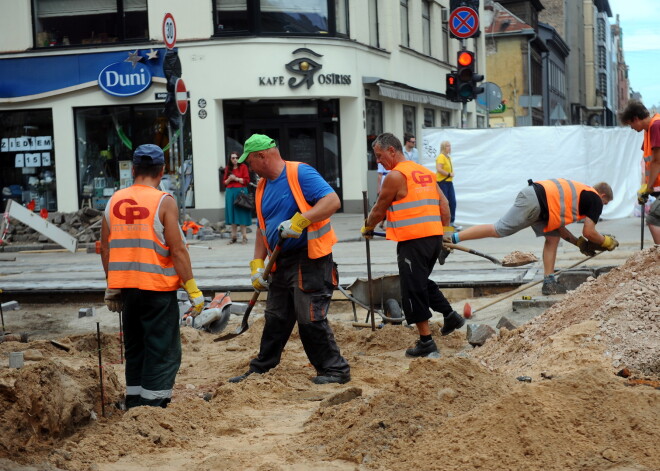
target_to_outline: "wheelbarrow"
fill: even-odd
[[[372,292],[374,303],[374,312],[380,316],[384,323],[388,323],[400,325],[404,321],[401,305],[401,298],[399,277],[398,273],[372,278]],[[338,285],[339,291],[343,294],[351,301],[354,315],[354,321],[358,323],[356,305],[358,305],[370,312],[369,283],[368,279],[358,278],[345,289]],[[359,325],[366,327],[371,325]],[[366,318],[369,319],[369,313]]]

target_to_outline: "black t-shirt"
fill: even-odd
[[[585,190],[580,193],[578,207],[579,214],[585,215],[595,223],[597,223],[602,213],[603,205],[601,198],[597,193]],[[544,187],[540,184],[534,182],[533,184],[541,209],[540,219],[547,222],[549,218],[548,208],[546,195]]]

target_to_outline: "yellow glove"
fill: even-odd
[[[204,297],[202,293],[197,286],[195,279],[192,278],[183,284],[183,286],[189,297],[192,307],[191,316],[196,317],[203,310],[204,306]]]
[[[448,236],[452,233],[455,232],[455,228],[452,226],[443,226],[443,229],[444,235]]]
[[[648,188],[647,184],[642,184],[640,188],[637,193],[637,200],[640,205],[644,205],[648,200],[650,192],[649,188]]]
[[[121,298],[121,289],[113,289],[107,288],[105,291],[104,300],[106,305],[111,312],[121,313],[123,308],[123,304]]]
[[[263,278],[263,274],[265,270],[264,259],[254,259],[249,264],[251,272],[251,283],[255,290],[260,291],[264,291],[268,289],[268,281]]]
[[[299,238],[303,230],[311,224],[311,221],[304,217],[297,211],[292,218],[281,223],[278,228],[281,237],[286,238]]]
[[[607,250],[610,251],[614,250],[619,244],[617,240],[612,236],[608,235],[604,235],[605,239],[603,243],[601,245],[602,248]]]
[[[366,219],[364,227],[363,225],[360,231],[362,236],[366,239],[372,239],[374,234],[374,226],[367,226],[366,223]]]

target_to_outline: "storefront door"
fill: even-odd
[[[311,101],[266,103],[232,102],[225,106],[227,152],[234,150],[242,150],[241,144],[246,138],[255,133],[265,134],[277,141],[282,157],[286,160],[294,160],[309,164],[318,171],[342,199],[338,129],[339,123],[336,115],[329,116],[323,105],[335,110],[338,105],[334,99],[320,104]],[[238,107],[245,118],[241,123],[235,121]],[[234,113],[228,113],[228,109],[233,109]],[[235,119],[228,119],[230,115]]]

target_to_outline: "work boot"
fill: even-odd
[[[565,294],[567,291],[567,289],[556,281],[554,277],[550,279],[545,279],[542,286],[542,294],[544,295]]]
[[[437,347],[433,339],[427,341],[423,341],[420,339],[418,339],[414,347],[407,349],[405,353],[406,357],[426,357],[434,353],[438,353]]]
[[[255,372],[250,370],[243,374],[235,377],[230,378],[228,381],[230,383],[238,383],[244,380]]]
[[[459,329],[464,326],[465,322],[464,318],[455,311],[453,311],[444,318],[444,323],[441,329],[441,334],[444,336],[451,334],[454,330]]]
[[[319,375],[315,377],[310,380],[315,384],[329,384],[333,383],[344,384],[350,381],[351,377],[349,373],[345,373],[347,374],[335,375],[330,374],[324,375]]]

